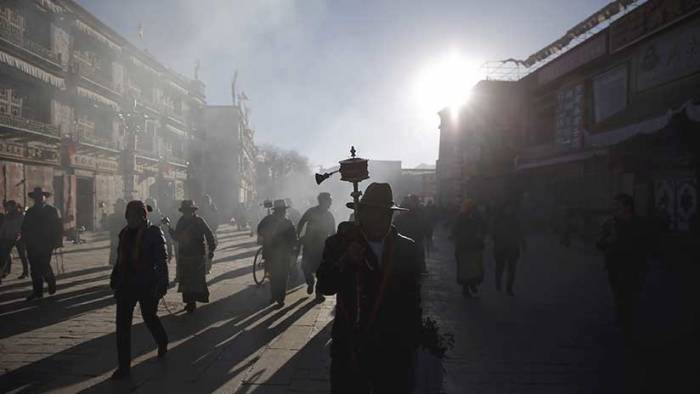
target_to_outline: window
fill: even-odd
[[[627,84],[628,86],[627,64],[610,70],[595,77],[593,81],[593,116],[596,123],[600,122],[623,110],[627,105]]]

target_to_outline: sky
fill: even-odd
[[[295,150],[306,156],[314,166],[329,166],[347,157],[350,145],[355,145],[361,157],[378,160],[401,160],[406,169],[424,163],[434,164],[437,158],[439,137],[437,111],[454,102],[465,99],[469,89],[482,75],[478,66],[483,62],[513,57],[524,58],[558,38],[568,29],[606,4],[607,0],[435,0],[426,1],[376,0],[77,0],[80,4],[137,46],[150,52],[165,65],[192,78],[196,61],[200,62],[199,78],[206,84],[207,103],[216,105],[231,104],[231,83],[234,72],[238,72],[238,89],[246,92],[257,143]],[[137,36],[140,23],[143,27],[143,40]]]

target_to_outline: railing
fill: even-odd
[[[110,78],[99,73],[99,69],[85,60],[81,57],[74,54],[73,66],[77,68],[78,74],[83,77],[95,83],[111,90],[114,90],[114,86],[113,82]]]
[[[38,121],[24,118],[12,116],[7,114],[0,114],[0,126],[16,129],[28,130],[30,131],[57,137],[59,136],[59,128],[56,126]]]
[[[60,60],[59,55],[47,48],[24,37],[22,32],[18,28],[11,26],[6,20],[0,20],[0,38],[1,38],[26,50],[38,56],[60,65]]]

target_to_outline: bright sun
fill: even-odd
[[[483,77],[480,70],[481,62],[463,56],[454,50],[453,52],[428,64],[419,72],[415,88],[416,98],[422,111],[434,113],[446,107],[454,108],[462,105],[468,100],[471,88]]]

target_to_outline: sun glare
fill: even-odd
[[[422,110],[433,114],[446,107],[455,108],[461,106],[468,100],[471,89],[482,77],[480,70],[481,62],[465,57],[457,52],[453,52],[445,56],[429,63],[420,71],[416,83],[416,98]]]

